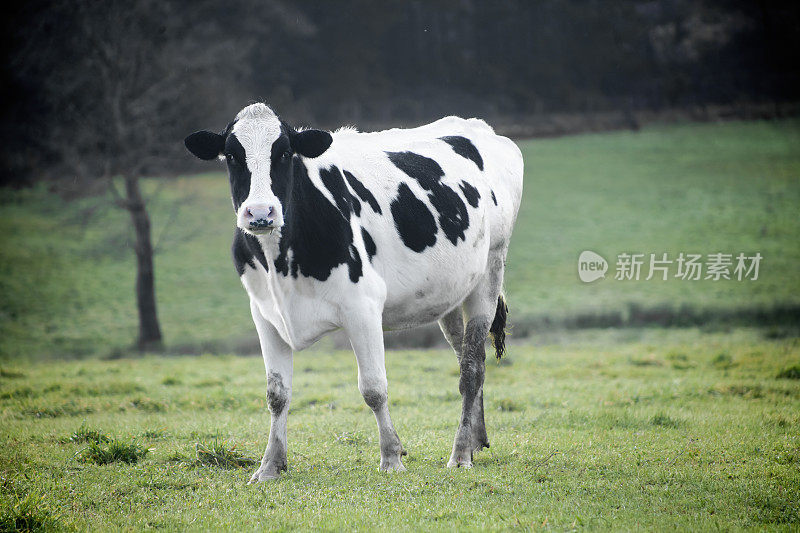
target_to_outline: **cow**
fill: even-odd
[[[447,466],[472,468],[473,453],[490,446],[484,423],[483,392],[486,336],[492,335],[497,358],[503,354],[507,308],[502,289],[507,250],[521,199],[524,163],[518,147],[481,120],[447,117],[417,128],[363,133],[347,126],[332,132],[292,127],[264,103],[247,105],[222,132],[198,131],[185,138],[186,149],[201,159],[226,161],[236,222],[232,248],[234,266],[248,295],[265,365],[270,429],[264,457],[249,483],[277,478],[287,467],[287,415],[292,395],[293,353],[310,346],[327,333],[342,328],[349,338],[358,365],[358,388],[378,423],[381,471],[405,471],[401,458],[406,454],[390,418],[383,335],[384,330],[408,329],[437,321],[459,362],[462,413]]]

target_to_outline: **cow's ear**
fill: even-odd
[[[294,152],[306,157],[313,158],[320,156],[329,148],[333,140],[331,134],[325,131],[311,129],[299,132],[292,136],[291,141],[292,149]]]
[[[225,139],[222,135],[207,131],[198,131],[187,136],[184,141],[185,145],[189,151],[197,157],[204,160],[211,160],[217,158],[222,152],[224,148]]]

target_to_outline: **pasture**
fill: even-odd
[[[445,469],[460,408],[455,357],[447,350],[389,352],[388,371],[393,418],[407,451],[405,474],[379,473],[375,420],[357,390],[354,356],[347,351],[311,350],[295,358],[295,394],[289,417],[289,471],[280,480],[247,487],[254,466],[225,468],[225,452],[218,448],[216,461],[203,454],[217,444],[257,460],[266,445],[267,420],[263,367],[260,358],[206,356],[26,363],[19,361],[2,368],[0,471],[3,477],[3,526],[27,503],[34,517],[61,528],[90,529],[321,530],[602,529],[796,529],[800,523],[800,347],[795,338],[767,339],[759,331],[741,329],[729,334],[657,329],[588,331],[510,347],[507,361],[487,363],[486,416],[491,448],[477,455],[473,470]],[[135,465],[122,462],[98,465],[85,458],[89,429],[148,451]]]

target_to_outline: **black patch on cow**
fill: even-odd
[[[391,162],[402,171],[414,179],[429,193],[428,197],[432,205],[439,212],[439,224],[448,240],[455,245],[459,238],[465,241],[465,232],[469,225],[469,218],[466,206],[459,195],[448,186],[441,183],[444,172],[439,164],[432,159],[412,152],[386,152]]]
[[[385,404],[389,396],[384,392],[378,389],[375,390],[364,390],[362,394],[363,398],[365,402],[373,411],[377,411],[381,409]]]
[[[494,203],[494,205],[498,206],[497,200],[495,196],[495,194],[493,190],[491,192],[491,197]]]
[[[359,200],[352,195],[346,185],[340,171],[335,165],[327,169],[322,169],[319,171],[320,179],[331,194],[339,210],[345,218],[349,220],[351,212],[360,217],[361,207]]]
[[[244,148],[234,134],[229,134],[225,142],[225,147],[224,154],[226,158],[234,207],[234,211],[238,212],[238,209],[248,196],[250,191],[251,175],[246,163],[246,157]]]
[[[398,188],[398,196],[390,203],[390,209],[399,235],[403,243],[411,250],[420,253],[427,247],[435,245],[437,228],[434,217],[423,202],[414,196],[407,184],[401,183]]]
[[[351,244],[349,248],[351,257],[348,263],[349,273],[350,280],[355,284],[363,274],[363,267],[360,255],[354,244]]]
[[[256,267],[254,259],[258,260],[267,271],[268,269],[268,263],[263,250],[259,242],[255,236],[245,233],[238,226],[235,230],[232,247],[232,254],[234,265],[239,276],[242,276],[245,270],[245,265],[248,265],[255,270]]]
[[[351,281],[357,281],[362,274],[361,258],[357,252],[353,253],[353,235],[349,220],[351,215],[349,210],[342,211],[339,206],[331,204],[309,178],[307,168],[299,158],[294,158],[286,190],[286,200],[283,201],[285,222],[279,244],[279,253],[274,262],[277,271],[286,276],[297,277],[301,274],[322,281],[327,280],[334,268],[341,264],[348,264]],[[331,168],[329,179],[336,189],[336,176],[340,172]]]
[[[380,206],[372,193],[365,187],[361,181],[356,178],[353,174],[346,170],[343,170],[344,174],[350,186],[362,201],[368,203],[374,212],[378,214],[383,214]]]
[[[478,190],[473,186],[465,181],[462,180],[459,186],[468,202],[472,207],[478,207],[479,200],[481,196]]]
[[[368,257],[371,263],[372,258],[377,252],[377,248],[375,243],[373,239],[366,229],[362,227],[361,229],[362,237]]]
[[[272,144],[270,157],[271,163],[270,174],[271,190],[280,201],[281,205],[285,205],[292,166],[294,160],[294,156],[290,144],[290,135],[291,127],[281,121],[281,134]]]
[[[482,172],[484,167],[483,164],[483,160],[480,153],[472,142],[468,138],[461,136],[447,136],[439,138],[451,146],[455,153],[474,162]]]
[[[276,372],[270,371],[267,377],[267,401],[270,412],[275,415],[278,415],[283,412],[288,401],[288,393],[287,389],[283,384],[281,375]]]

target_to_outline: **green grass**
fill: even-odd
[[[89,428],[83,423],[78,429],[69,436],[68,441],[76,443],[92,443],[96,444],[107,443],[111,441],[111,438],[96,429]]]
[[[654,126],[638,132],[618,132],[519,142],[526,160],[525,193],[508,260],[506,287],[512,320],[524,334],[527,322],[548,318],[557,323],[572,317],[604,313],[630,313],[631,305],[680,315],[682,308],[687,312],[726,312],[800,305],[800,216],[800,121],[790,121]],[[132,345],[137,331],[134,297],[134,263],[130,225],[125,212],[109,207],[107,198],[67,203],[39,188],[31,190],[0,192],[0,357],[119,354]],[[255,336],[245,294],[232,267],[229,250],[234,222],[226,177],[217,173],[164,181],[150,180],[145,183],[158,252],[155,258],[159,312],[167,344],[172,351],[185,352],[254,350]],[[680,252],[760,252],[763,257],[759,281],[613,281],[614,259],[619,252],[675,253]],[[577,254],[586,249],[603,254],[612,264],[606,279],[587,285],[577,280]]]
[[[260,461],[253,457],[245,457],[240,451],[236,449],[236,444],[229,445],[226,441],[215,438],[215,439],[204,442],[199,442],[195,444],[196,465],[202,465],[213,466],[223,468],[233,468],[257,465]]]
[[[3,494],[0,510],[0,531],[7,532],[36,532],[59,531],[64,529],[63,525],[49,510],[43,502],[43,498],[36,493],[29,493],[23,497],[19,497],[13,494]]]
[[[106,443],[94,441],[89,442],[87,447],[82,450],[77,456],[78,460],[84,462],[99,465],[105,465],[117,462],[135,464],[147,454],[149,450],[134,442],[130,442],[113,439]]]
[[[800,364],[797,364],[786,368],[782,370],[778,373],[777,378],[782,379],[789,379],[800,380]]]
[[[446,350],[390,352],[387,362],[392,416],[407,453],[405,474],[387,474],[378,472],[378,438],[374,418],[357,391],[354,356],[346,351],[311,350],[295,357],[294,396],[289,415],[289,471],[278,481],[247,487],[254,466],[238,467],[226,459],[258,459],[265,448],[268,423],[263,365],[259,358],[205,356],[57,362],[17,361],[5,369],[16,377],[0,377],[0,411],[0,469],[4,524],[16,516],[33,515],[64,528],[103,530],[164,528],[171,530],[403,530],[554,529],[680,530],[737,529],[797,530],[800,522],[800,381],[778,373],[800,363],[798,338],[765,338],[763,331],[742,329],[723,334],[688,330],[629,329],[555,334],[540,346],[513,344],[503,365],[488,361],[485,389],[487,426],[492,447],[476,456],[474,470],[445,469],[460,409],[455,357]],[[86,443],[70,440],[70,434],[88,434],[88,428],[119,442],[136,442],[150,451],[136,462],[99,465],[79,460]],[[165,375],[180,381],[163,385]],[[97,383],[117,384],[97,389]]]

